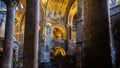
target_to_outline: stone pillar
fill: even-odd
[[[23,57],[23,68],[38,68],[38,33],[39,19],[39,0],[27,0],[26,3],[26,14],[25,29],[25,33],[24,42]]]
[[[76,56],[77,64],[77,68],[81,68],[82,62],[83,54],[82,50],[83,52],[83,23],[82,25],[83,21],[81,20],[77,21],[79,22],[75,22],[77,23],[77,27],[76,30],[77,28],[76,35],[76,47],[77,51]]]
[[[82,0],[78,0],[78,8],[76,16],[77,16],[76,27],[76,51],[77,49],[76,56],[76,62],[77,60],[76,66],[77,68],[81,68],[82,63],[83,51],[82,53],[83,47],[83,42],[82,44],[83,40],[83,27],[82,14]]]
[[[117,56],[113,57],[114,61],[114,64],[115,68],[120,68],[120,22],[112,22],[114,23],[113,32],[113,37],[115,45],[116,46],[112,46],[114,47],[113,54]],[[116,52],[116,53],[115,54],[115,52]]]
[[[83,35],[83,40],[84,54],[82,68],[112,68],[111,56],[110,45],[109,27],[109,19],[108,8],[108,4],[107,0],[83,0],[83,19],[84,25],[83,30],[84,28]]]
[[[12,62],[13,50],[13,46],[12,48],[13,43],[13,39],[14,25],[15,11],[15,7],[17,3],[17,1],[15,0],[4,0],[4,3],[5,1],[7,8],[7,12],[6,23],[5,34],[4,43],[3,50],[4,48],[3,53],[3,63],[2,68],[12,68]]]

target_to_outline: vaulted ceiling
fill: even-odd
[[[65,19],[66,21],[69,14],[71,8],[74,2],[78,0],[41,0],[41,3],[45,12],[46,18],[47,21],[58,22],[65,22]],[[74,8],[78,6],[76,5],[74,5],[74,6],[72,9],[74,10],[78,8]],[[70,14],[74,13],[73,14],[76,12],[73,12],[71,13]],[[76,3],[77,5],[77,2]]]
[[[78,7],[78,1],[80,0],[40,0],[40,12],[42,13],[39,13],[43,16],[41,17],[42,19],[40,20],[44,20],[54,22],[59,22],[57,23],[61,22],[65,23],[69,22],[73,22],[73,19],[75,18],[73,18],[75,14],[76,14],[78,10],[77,11]],[[20,1],[17,8],[15,9],[17,9],[16,12],[17,10],[16,15],[16,20],[18,21],[17,25],[22,26],[23,26],[23,24],[25,21],[25,16],[26,4],[26,0],[20,0]],[[120,0],[116,0],[117,2],[118,5],[120,1]],[[110,1],[112,2],[113,0]],[[45,18],[42,18],[43,17]]]
[[[48,21],[55,22],[61,22],[66,23],[68,18],[71,17],[72,18],[75,14],[77,11],[77,0],[41,0],[40,5],[40,10],[42,17],[45,17],[41,19],[43,20],[44,19]],[[16,20],[18,21],[17,26],[20,25],[18,26],[22,26],[25,24],[23,24],[25,21],[25,16],[26,4],[26,0],[20,0],[20,1],[17,8],[16,9]]]

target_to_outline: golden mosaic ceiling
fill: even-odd
[[[65,18],[63,17],[67,14],[65,13],[68,13],[71,14],[73,16],[72,14],[77,13],[75,12],[77,11],[73,11],[76,10],[76,6],[77,7],[76,5],[73,9],[72,7],[73,10],[72,11],[70,8],[71,8],[73,3],[70,2],[75,2],[75,0],[41,0],[40,4],[44,7],[41,7],[45,10],[40,10],[46,13],[46,17],[56,19],[61,18]],[[22,18],[25,13],[26,4],[25,6],[26,2],[26,0],[20,0],[16,14],[16,17],[19,22],[20,22]],[[70,13],[69,12],[70,9],[71,11],[73,13]],[[69,5],[70,7],[69,9]]]
[[[64,21],[65,17],[67,17],[72,6],[75,1],[78,1],[76,0],[41,0],[41,3],[45,11],[46,17],[48,21],[52,21],[50,20],[57,22],[63,21],[61,22],[65,21],[65,19]],[[69,14],[75,14],[76,11],[71,13]],[[76,6],[72,9],[74,10],[77,8],[74,8],[78,6]],[[77,2],[76,3],[77,5]],[[72,15],[72,16],[73,16],[74,15]]]

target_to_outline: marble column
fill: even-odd
[[[13,44],[13,39],[14,25],[15,11],[15,7],[17,3],[17,1],[15,0],[10,1],[12,0],[2,0],[6,3],[7,9],[6,23],[5,34],[4,40],[4,44],[3,49],[4,47],[3,54],[3,61],[2,68],[12,68],[12,64],[13,50],[13,46],[12,48]]]
[[[82,65],[82,68],[112,68],[111,56],[110,45],[110,41],[109,26],[109,20],[108,5],[108,1],[106,0],[83,0],[83,20],[84,24],[83,31],[83,43],[84,53]]]
[[[38,36],[39,38],[38,33],[39,19],[39,0],[27,0],[26,3],[26,14],[25,29],[25,33],[24,42],[23,57],[23,68],[38,68]]]

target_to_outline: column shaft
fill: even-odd
[[[14,29],[13,31],[14,27],[14,23],[15,11],[15,5],[11,3],[8,3],[7,6],[7,12],[6,23],[5,36],[4,40],[4,44],[3,48],[4,46],[3,50],[4,48],[3,53],[3,63],[2,68],[11,68],[12,66],[12,62],[13,50],[13,46],[12,48],[13,44],[13,35]]]
[[[83,30],[84,28],[83,35],[83,42],[84,52],[83,63],[82,68],[111,68],[112,66],[111,62],[111,58],[110,53],[111,53],[110,48],[110,43],[109,28],[109,21],[108,8],[108,4],[107,0],[83,0],[83,17],[84,25]]]
[[[38,32],[39,18],[39,0],[27,0],[26,3],[26,15],[25,30],[24,44],[23,57],[23,68],[38,68]]]

